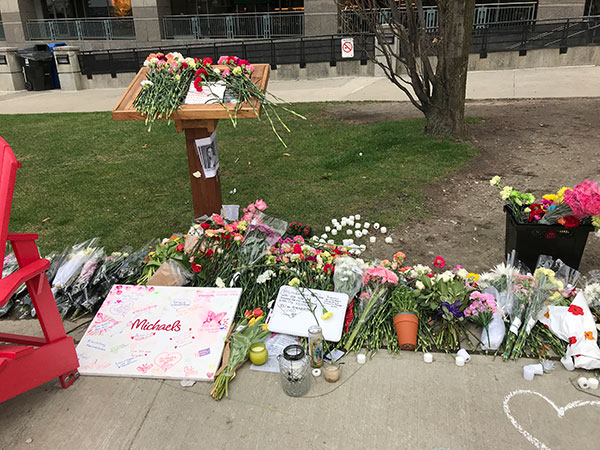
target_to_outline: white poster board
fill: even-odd
[[[220,362],[225,342],[242,292],[241,288],[222,289],[209,288],[115,285],[112,289],[77,347],[80,365],[79,372],[83,375],[94,375],[199,380],[212,380]]]
[[[354,39],[352,38],[342,38],[341,41],[341,48],[342,58],[353,58],[354,56]]]
[[[341,339],[343,326],[348,302],[348,294],[304,288],[297,288],[285,285],[280,288],[275,304],[268,320],[268,327],[269,331],[297,336],[308,337],[308,327],[316,325],[315,316],[323,332],[324,339],[333,342],[337,342]],[[329,311],[334,315],[326,320],[322,320],[323,310],[321,303]],[[314,316],[310,311],[308,301],[312,304],[314,311]]]

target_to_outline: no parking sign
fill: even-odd
[[[342,58],[353,58],[354,56],[354,42],[353,38],[342,38],[341,41],[341,48]]]

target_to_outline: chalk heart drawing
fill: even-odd
[[[565,406],[559,407],[551,400],[542,394],[534,391],[526,390],[520,390],[509,393],[505,398],[503,404],[504,411],[514,427],[532,444],[538,449],[543,450],[551,450],[550,447],[542,442],[537,438],[532,435],[521,426],[513,416],[510,409],[509,404],[513,397],[521,395],[532,395],[537,396],[543,399],[554,408],[559,418],[563,418],[565,414],[568,410],[586,406],[593,406],[600,407],[600,401],[583,401],[579,400],[569,403]]]
[[[162,352],[156,356],[154,361],[155,365],[161,369],[166,372],[177,364],[182,360],[182,354],[177,352]]]

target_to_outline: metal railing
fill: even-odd
[[[35,20],[27,22],[27,31],[30,40],[47,40],[51,41],[60,40],[104,40],[127,39],[135,39],[135,30],[133,18],[98,18],[96,19],[67,19],[45,20]]]
[[[0,41],[6,40],[6,38],[4,30],[3,24],[4,23],[0,22]]]
[[[248,60],[254,64],[267,63],[275,70],[279,64],[298,64],[303,67],[310,63],[325,62],[334,67],[339,61],[358,60],[362,65],[366,65],[370,57],[374,55],[374,35],[363,34],[354,36],[355,50],[353,58],[343,58],[341,52],[341,39],[348,36],[333,35],[274,39],[256,39],[245,41],[236,41],[212,42],[200,41],[194,44],[143,49],[135,49],[81,52],[79,58],[81,73],[89,78],[96,74],[112,74],[138,72],[148,54],[159,51],[164,53],[173,52],[179,52],[186,56],[202,58],[208,56],[215,61],[222,55],[235,55]]]
[[[214,38],[263,38],[297,36],[302,36],[304,32],[304,13],[290,12],[288,13],[272,13],[264,14],[246,13],[240,14],[180,16],[168,16],[163,18],[163,35],[165,39],[191,39]]]
[[[236,55],[255,63],[269,63],[274,70],[280,64],[298,64],[303,68],[308,63],[327,62],[332,66],[343,60],[341,53],[341,39],[352,35],[329,35],[325,36],[273,39],[232,40],[224,41],[199,41],[194,44],[153,48],[81,52],[79,58],[81,73],[91,78],[94,74],[111,74],[137,72],[148,54],[159,51],[164,53],[178,51],[186,56],[199,57],[209,56],[216,60],[223,55]],[[600,15],[573,19],[512,22],[510,27],[502,26],[496,27],[494,22],[490,27],[473,30],[470,53],[479,53],[481,57],[486,57],[488,52],[518,51],[522,54],[526,54],[527,50],[550,48],[560,49],[563,54],[570,47],[592,45],[600,45]],[[375,37],[371,34],[363,33],[354,36],[355,44],[355,54],[353,59],[365,64],[375,53]]]
[[[485,56],[488,52],[509,51],[519,51],[523,56],[529,50],[552,48],[559,48],[562,53],[566,52],[569,47],[593,45],[600,45],[600,16],[579,17],[560,21],[552,20],[539,20],[514,22],[511,27],[495,28],[491,27],[480,30],[474,30],[471,45],[471,52]]]
[[[475,10],[473,28],[478,29],[487,28],[491,27],[495,28],[507,26],[516,21],[530,20],[534,20],[536,15],[536,2],[514,2],[512,3],[497,3],[476,5]],[[358,13],[351,9],[343,11],[340,16],[340,24],[343,32],[371,32],[374,30],[369,29],[375,21],[381,26],[390,22],[393,12],[389,9],[382,9],[366,13],[372,17],[366,18],[362,17],[365,13]],[[435,31],[438,27],[438,12],[437,7],[424,7],[424,14],[425,28],[429,31]],[[405,8],[400,8],[400,21],[405,20],[406,16]]]

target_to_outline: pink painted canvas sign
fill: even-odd
[[[83,375],[91,375],[200,380],[212,380],[221,360],[225,340],[231,326],[241,294],[241,288],[220,289],[208,288],[115,285],[112,289],[77,347],[80,364],[79,372]]]

